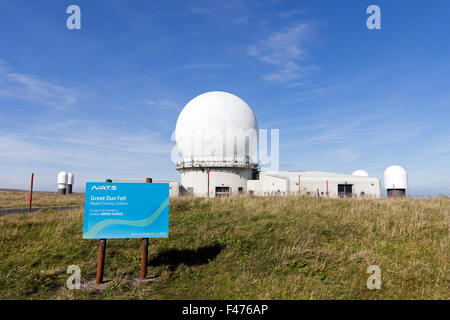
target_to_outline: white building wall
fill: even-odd
[[[327,180],[328,182],[328,195],[331,197],[338,197],[338,184],[352,184],[352,192],[354,196],[361,197],[363,192],[365,197],[372,197],[379,198],[381,195],[380,182],[378,178],[359,177],[355,178],[348,177],[344,178],[328,177],[301,177],[300,182],[300,194],[304,194],[317,195],[317,191],[320,196],[326,196],[327,192]],[[298,181],[297,179],[296,184],[298,191]],[[292,178],[290,183],[293,183]]]
[[[374,178],[372,177],[367,179],[363,181],[358,182],[353,185],[353,192],[358,198],[367,197],[380,198],[381,196],[381,184],[379,179],[378,178]]]
[[[247,183],[247,192],[248,194],[257,195],[262,195],[263,192],[261,180],[248,180]]]
[[[247,194],[247,180],[251,179],[252,173],[252,169],[242,168],[210,168],[209,175],[209,197],[215,197],[216,187],[228,187],[230,191],[230,195],[235,195],[239,194],[239,188],[242,188],[242,193]],[[192,187],[193,196],[200,197],[208,197],[208,173],[207,169],[193,168],[189,168],[187,169],[183,169],[181,173],[181,181],[182,189],[189,191]]]
[[[180,192],[179,193],[180,186],[178,182],[170,180],[171,181],[159,180],[153,180],[152,183],[169,183],[169,197],[178,197]]]
[[[260,196],[269,195],[291,195],[298,194],[315,196],[319,195],[325,197],[327,193],[327,180],[328,182],[328,193],[329,197],[338,197],[338,184],[352,184],[352,192],[354,197],[362,197],[362,192],[365,197],[381,198],[381,186],[379,178],[369,177],[364,177],[341,174],[322,172],[289,172],[285,171],[261,172],[259,180],[251,180],[251,170],[242,168],[212,168],[210,171],[210,180],[209,197],[215,197],[216,187],[229,187],[230,195],[234,195],[239,194],[239,188],[242,188],[243,194],[252,194]],[[197,168],[189,168],[182,171],[180,189],[185,190],[193,187],[193,196],[200,197],[207,197],[208,183],[208,174],[206,169],[204,170]]]
[[[152,180],[152,183],[168,183],[169,185],[169,197],[178,197],[180,193],[180,185],[178,181],[172,180]],[[113,180],[113,182],[128,183],[146,183],[146,180]]]
[[[361,197],[363,192],[365,197],[372,197],[377,198],[381,197],[381,187],[379,178],[369,177],[363,177],[341,174],[321,172],[293,172],[281,171],[279,172],[273,171],[271,172],[261,172],[260,177],[260,182],[251,182],[255,195],[260,195],[275,194],[280,188],[275,184],[264,183],[266,177],[276,177],[288,179],[288,187],[286,189],[289,194],[297,194],[317,196],[326,196],[327,192],[327,180],[328,182],[328,195],[331,197],[338,197],[338,184],[352,184],[352,192],[354,196]]]
[[[263,194],[266,195],[289,195],[289,178],[276,176],[266,175],[260,177],[263,187]]]
[[[259,196],[270,195],[289,195],[290,191],[289,178],[272,175],[262,175],[259,180],[251,180],[247,181],[247,185],[248,191],[254,194]]]

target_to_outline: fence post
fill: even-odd
[[[144,238],[142,239],[141,258],[141,265],[140,276],[140,280],[142,280],[146,279],[147,273],[147,269],[148,251],[149,238]],[[152,183],[152,178],[146,178],[146,183]]]
[[[29,204],[28,213],[31,213],[32,205],[32,197],[33,189],[34,177],[34,173],[32,173],[31,176],[30,192],[29,197]]]

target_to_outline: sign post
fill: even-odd
[[[140,279],[143,280],[146,278],[147,274],[147,267],[148,253],[148,249],[149,239],[148,238],[144,238],[142,239],[141,258],[141,262]],[[152,183],[152,178],[146,178],[146,183]]]
[[[29,198],[29,204],[28,213],[31,213],[32,205],[32,195],[33,191],[34,175],[34,171],[31,175],[30,191]]]
[[[103,281],[104,268],[104,264],[106,248],[106,239],[100,239],[99,242],[98,260],[97,267],[96,280],[96,284],[101,284]],[[106,179],[105,183],[112,183],[112,179]]]
[[[96,284],[100,284],[103,283],[104,266],[106,247],[106,239],[100,239],[99,242],[98,260],[97,267],[96,280]]]
[[[86,191],[83,233],[83,239],[100,239],[99,246],[96,283],[99,284],[103,282],[103,275],[106,246],[106,239],[113,238],[142,238],[141,269],[140,278],[144,280],[146,276],[149,238],[163,238],[168,237],[169,227],[169,183],[112,183],[110,179],[108,183],[86,183]]]
[[[145,280],[147,275],[147,270],[148,250],[148,246],[149,240],[148,238],[144,238],[142,239],[141,258],[141,263],[140,276],[140,280]]]

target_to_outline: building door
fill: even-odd
[[[352,197],[352,184],[338,184],[338,193],[339,197]]]
[[[216,197],[225,196],[229,197],[230,195],[230,188],[228,187],[216,187],[215,191],[215,195]]]

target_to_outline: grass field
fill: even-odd
[[[135,281],[139,274],[141,241],[137,239],[108,240],[105,270],[105,279],[110,281],[105,289],[68,290],[66,286],[68,265],[77,265],[81,268],[82,282],[86,283],[95,279],[98,240],[82,240],[83,209],[60,212],[44,210],[34,214],[13,215],[0,218],[0,299],[337,299],[450,299],[449,250],[450,198],[378,200],[334,199],[295,197],[272,197],[258,198],[238,197],[229,199],[172,199],[170,205],[170,239],[150,239],[149,258],[149,276],[155,276],[154,281],[143,282]],[[366,286],[369,265],[378,265],[381,269],[382,285],[380,290],[369,290]],[[51,204],[52,194],[41,203]]]
[[[32,199],[32,207],[50,206],[83,205],[84,203],[84,194],[76,194],[60,195],[56,193],[52,193],[34,192]],[[9,208],[23,208],[28,207],[29,197],[29,193],[24,191],[0,191],[0,209]]]

